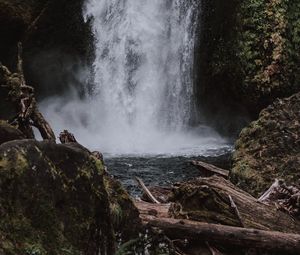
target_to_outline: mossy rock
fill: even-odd
[[[16,140],[24,139],[25,137],[23,133],[17,129],[10,125],[5,121],[0,120],[0,145],[4,143],[9,141]]]
[[[235,146],[235,151],[233,157],[233,167],[231,173],[231,180],[243,189],[256,196],[265,191],[274,181],[276,177],[284,180],[289,184],[300,185],[300,96],[300,92],[288,98],[276,100],[273,104],[261,112],[258,120],[253,122],[241,132],[240,136]]]
[[[72,254],[95,254],[100,250],[106,250],[107,254],[113,254],[113,246],[115,245],[114,224],[111,212],[112,206],[108,192],[112,195],[112,191],[107,192],[107,187],[114,181],[106,175],[102,163],[91,155],[87,149],[77,144],[58,145],[50,142],[39,142],[32,140],[21,140],[4,143],[0,147],[0,254],[14,255],[25,254],[49,254],[53,255]],[[133,205],[128,195],[120,186],[118,190],[118,195],[114,196],[113,204],[119,204],[125,229],[128,214],[133,215],[123,210],[124,204],[128,203],[127,208],[131,209]]]
[[[127,192],[124,192],[124,189],[120,182],[106,175],[104,177],[104,181],[105,187],[108,193],[113,223],[115,232],[121,234],[122,241],[125,242],[135,237],[139,230],[141,226],[139,216],[139,212],[134,205],[130,196]]]
[[[288,97],[300,91],[300,2],[284,0],[248,0],[240,1],[236,0],[220,1],[215,0],[214,8],[208,9],[207,13],[211,16],[207,23],[212,30],[205,30],[202,36],[210,40],[204,40],[202,50],[205,58],[201,67],[199,79],[200,88],[202,92],[200,100],[205,102],[205,110],[211,114],[215,122],[220,121],[219,125],[224,125],[224,119],[227,109],[235,116],[239,113],[244,117],[246,112],[252,119],[256,119],[260,111],[272,103],[275,99]],[[226,123],[230,122],[235,117],[231,117]],[[220,23],[214,22],[221,19]],[[217,113],[220,117],[216,118]]]

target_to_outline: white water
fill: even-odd
[[[92,95],[84,103],[77,100],[64,101],[57,99],[45,102],[44,111],[57,130],[68,129],[75,134],[80,142],[92,148],[99,149],[105,152],[115,154],[202,154],[211,149],[216,149],[224,145],[225,141],[208,127],[189,128],[189,123],[195,116],[196,108],[194,102],[193,80],[192,73],[195,37],[198,13],[200,9],[199,1],[195,0],[88,0],[86,7],[86,17],[93,17],[93,26],[96,39],[95,82]]]

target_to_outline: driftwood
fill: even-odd
[[[289,252],[291,254],[298,254],[300,251],[300,235],[296,234],[285,233],[274,231],[268,231],[255,229],[235,227],[216,224],[212,224],[192,221],[167,218],[156,218],[152,216],[142,218],[145,224],[146,222],[148,226],[155,227],[162,229],[169,238],[186,238],[191,240],[195,240],[212,242],[223,245],[231,245],[246,248],[256,248],[273,251]]]
[[[280,180],[276,179],[274,183],[271,186],[258,200],[260,202],[271,205],[274,205],[280,210],[288,212],[291,215],[299,218],[300,214],[300,191],[298,187],[292,186],[287,186],[283,180]]]
[[[151,186],[152,187],[147,187],[153,196],[161,203],[168,203],[171,197],[172,193],[172,189],[171,187],[167,187]],[[146,193],[144,191],[141,197],[142,200],[148,202],[152,202],[148,197]]]
[[[210,176],[215,174],[223,177],[227,179],[229,175],[229,171],[227,170],[222,169],[213,165],[200,161],[191,161],[191,164],[196,167],[201,171],[203,172],[205,176]]]
[[[135,177],[135,179],[140,187],[150,200],[152,202],[156,204],[160,204],[160,203],[152,194],[141,179],[137,177]]]
[[[17,73],[11,73],[8,68],[0,63],[0,77],[1,87],[5,88],[8,92],[8,99],[12,102],[16,109],[17,115],[11,122],[11,124],[16,124],[19,130],[23,132],[27,138],[34,138],[32,126],[35,126],[40,132],[43,139],[55,141],[55,136],[53,131],[50,125],[45,119],[38,109],[37,104],[34,93],[34,88],[30,86],[26,85],[25,77],[23,71],[22,48],[22,44],[18,43]]]
[[[239,249],[256,248],[277,253],[283,252],[293,254],[300,254],[300,222],[292,217],[287,213],[277,209],[274,204],[265,204],[259,201],[247,193],[235,187],[232,183],[220,176],[213,176],[209,178],[198,178],[192,181],[180,184],[174,187],[173,191],[174,195],[174,203],[162,204],[155,204],[142,201],[136,201],[135,205],[138,209],[140,213],[140,218],[145,227],[154,227],[163,230],[167,237],[171,240],[187,240],[192,243],[206,242],[207,246],[212,254],[222,254],[214,247],[209,244],[220,245],[224,247],[233,246],[239,247]]]
[[[140,214],[140,218],[143,219],[144,215],[146,218],[149,214],[150,215],[160,218],[167,218],[172,216],[169,213],[170,205],[172,204],[155,204],[142,201],[135,201],[134,203]]]

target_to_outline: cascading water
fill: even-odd
[[[95,78],[96,86],[94,92],[98,94],[99,105],[106,115],[106,123],[112,127],[116,126],[124,128],[136,133],[140,130],[168,128],[178,130],[188,123],[193,107],[193,86],[191,76],[191,68],[193,64],[193,50],[198,6],[197,1],[171,0],[102,0],[98,1],[90,1],[87,7],[87,15],[94,17],[94,28],[97,41],[96,45]]]
[[[225,142],[217,134],[207,127],[189,128],[189,124],[195,117],[196,111],[193,88],[193,60],[196,28],[198,21],[200,6],[200,1],[195,0],[89,0],[86,5],[85,17],[93,17],[93,26],[96,39],[96,57],[94,65],[95,77],[95,85],[88,100],[84,102],[72,101],[61,104],[54,103],[52,107],[48,103],[46,112],[57,126],[57,129],[68,128],[75,133],[82,143],[109,153],[126,154],[198,154],[218,147]]]

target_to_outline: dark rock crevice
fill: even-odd
[[[0,30],[1,38],[3,38],[0,43],[0,58],[1,62],[12,70],[15,70],[16,46],[18,41],[23,41],[24,49],[24,58],[25,74],[29,83],[35,87],[40,98],[61,94],[67,91],[72,87],[77,89],[78,93],[82,93],[87,78],[92,72],[91,67],[93,59],[93,37],[89,21],[85,22],[83,16],[84,0],[72,2],[66,0],[62,1],[30,0],[21,1],[15,0],[10,1],[0,0],[0,19],[1,25]],[[37,17],[40,17],[29,33],[27,31]]]
[[[210,1],[203,0],[200,21],[198,31],[197,45],[195,53],[195,63],[194,74],[196,95],[201,117],[204,121],[215,127],[220,133],[230,136],[236,136],[240,129],[248,123],[250,114],[247,108],[241,104],[239,96],[234,93],[229,86],[233,81],[238,80],[231,71],[234,65],[231,57],[234,53],[234,49],[230,47],[228,43],[234,34],[238,1],[235,0],[225,1],[216,0]],[[219,58],[223,59],[221,64]]]

